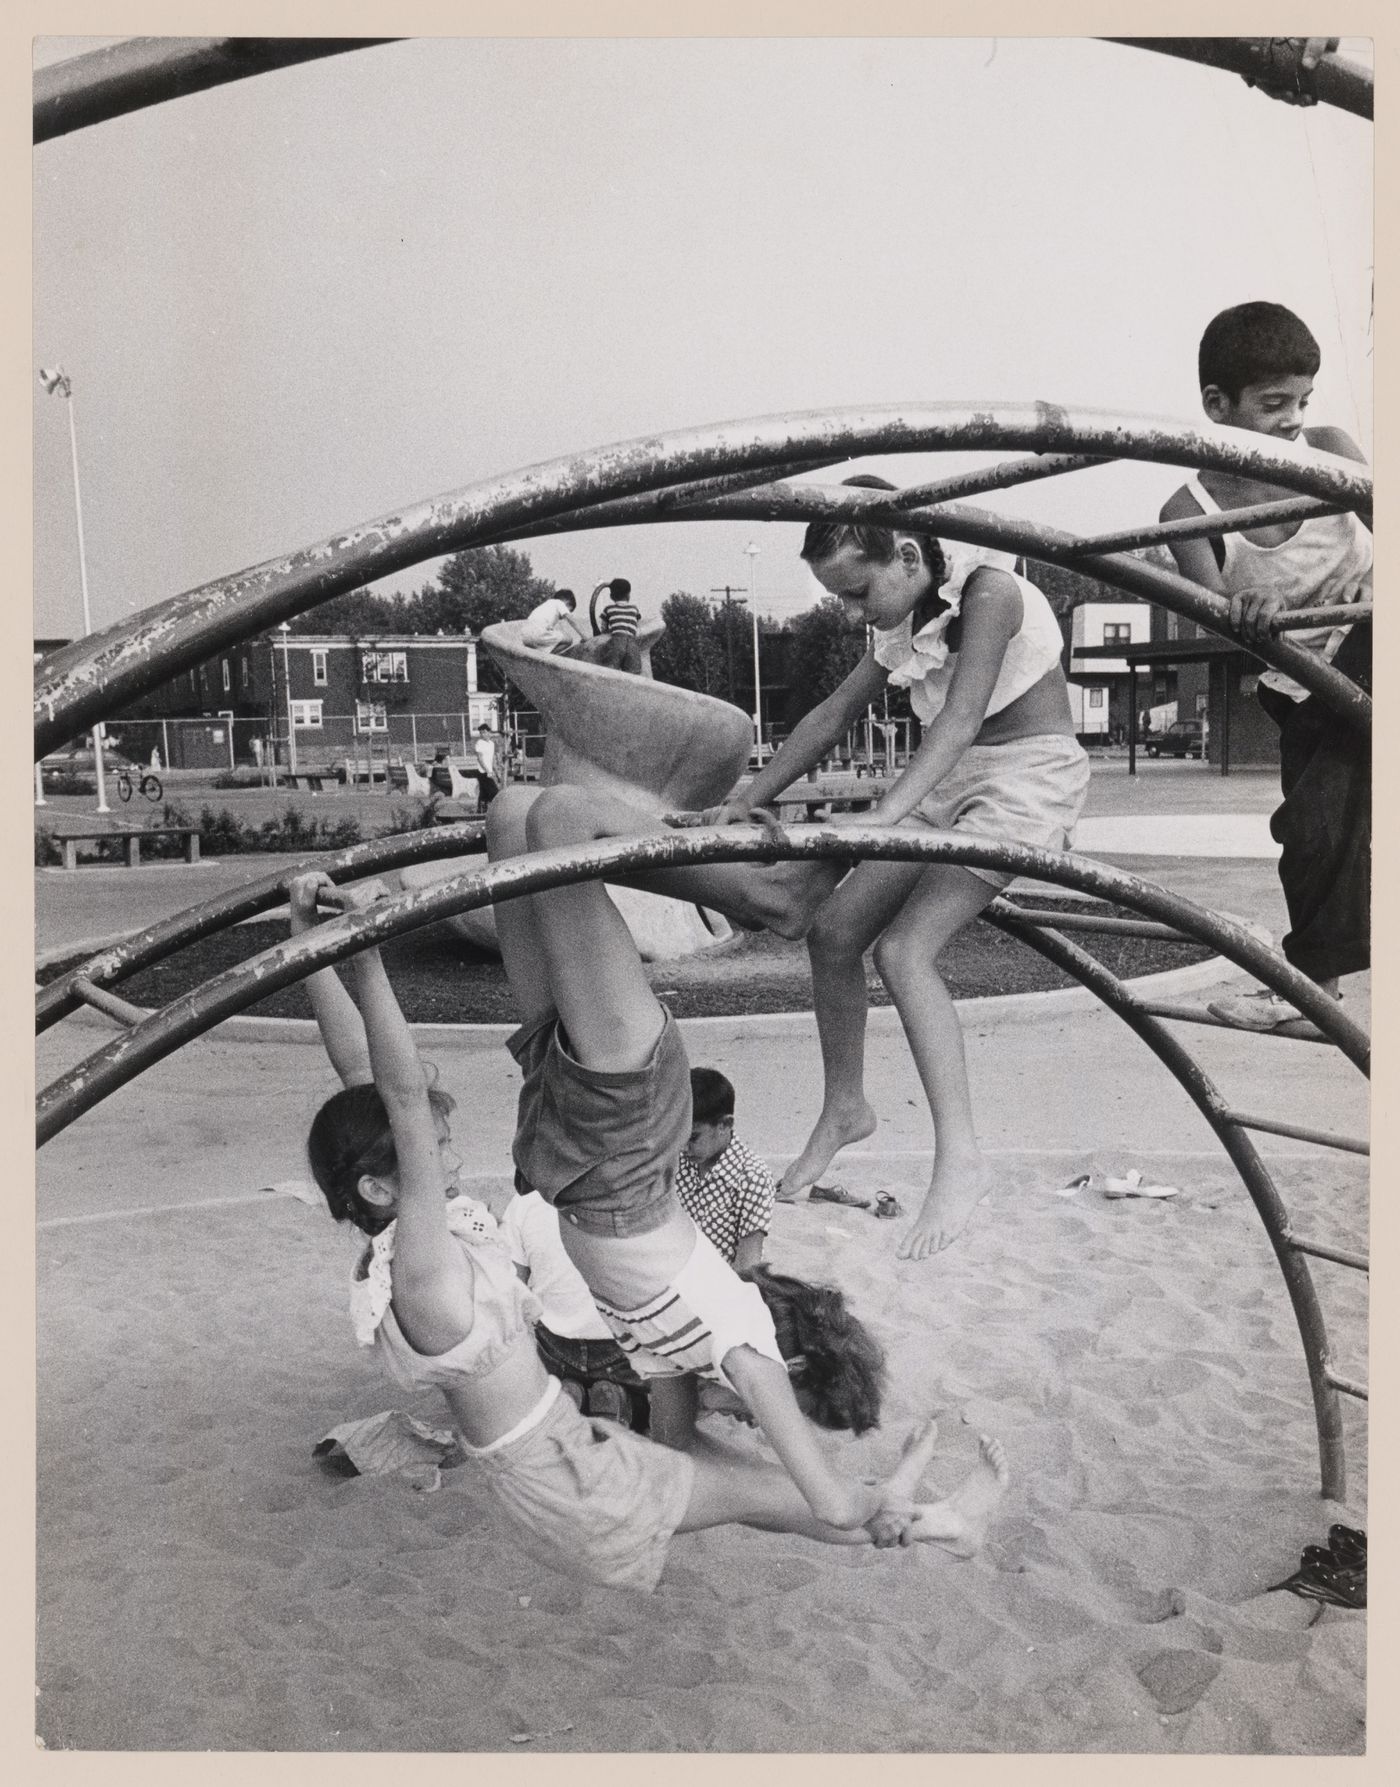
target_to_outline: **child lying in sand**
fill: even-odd
[[[787,1280],[809,1296],[802,1353],[785,1361],[764,1294],[771,1280],[741,1280],[682,1208],[676,1189],[679,1158],[691,1131],[691,1086],[685,1049],[674,1021],[652,993],[629,930],[601,883],[591,881],[497,904],[497,940],[524,1020],[508,1046],[523,1072],[514,1151],[518,1182],[533,1187],[560,1210],[563,1243],[635,1368],[664,1380],[688,1373],[727,1385],[752,1415],[820,1521],[842,1529],[859,1528],[876,1512],[869,1487],[843,1479],[827,1465],[804,1411],[826,1426],[873,1426],[878,1407],[832,1406],[832,1390],[851,1375],[867,1406],[879,1391],[879,1355],[860,1324],[843,1313],[840,1328],[823,1320],[834,1293]],[[591,789],[555,786],[504,790],[487,815],[491,860],[635,831],[636,813]],[[675,1430],[680,1444],[688,1438],[683,1412]],[[653,1385],[653,1432],[661,1400]]]
[[[432,1091],[376,950],[354,958],[354,981],[375,1083],[345,1087],[318,1112],[307,1144],[312,1167],[333,1216],[375,1235],[392,1227],[391,1298],[380,1314],[375,1346],[392,1374],[409,1389],[436,1384],[447,1399],[473,1469],[526,1552],[555,1568],[592,1582],[650,1590],[659,1578],[673,1533],[729,1523],[798,1534],[832,1545],[932,1543],[958,1557],[973,1555],[1008,1478],[1000,1447],[983,1439],[979,1464],[951,1498],[920,1505],[913,1498],[937,1436],[931,1421],[913,1434],[888,1481],[862,1490],[855,1518],[840,1526],[816,1517],[784,1471],[732,1456],[703,1438],[688,1455],[582,1416],[540,1363],[530,1332],[530,1299],[503,1245],[493,1236],[456,1233],[450,1225],[449,1202],[456,1176],[443,1098]],[[351,905],[368,905],[381,891],[372,883],[347,897]]]

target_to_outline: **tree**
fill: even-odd
[[[728,691],[724,670],[722,632],[717,629],[717,616],[708,602],[687,592],[678,590],[665,598],[660,614],[666,630],[651,649],[655,679],[702,693],[723,695]]]
[[[422,610],[425,624],[418,630],[429,632],[479,632],[498,621],[524,619],[533,608],[553,593],[553,584],[534,575],[528,553],[499,545],[460,552],[447,559],[439,569],[435,584],[420,591],[416,599]]]
[[[521,619],[552,592],[553,584],[534,575],[528,554],[504,545],[465,550],[443,561],[435,580],[411,595],[384,595],[365,588],[348,592],[301,614],[292,624],[294,632],[372,636],[388,634],[480,633],[485,627],[502,620]]]
[[[793,620],[786,629],[790,638],[787,681],[789,687],[784,717],[789,728],[835,690],[859,662],[866,648],[864,628],[852,628],[839,601],[829,596]]]

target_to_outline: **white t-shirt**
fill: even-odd
[[[529,1287],[541,1305],[543,1323],[560,1337],[591,1340],[611,1340],[614,1335],[598,1311],[590,1291],[565,1250],[560,1237],[558,1212],[535,1191],[514,1195],[499,1219],[500,1232],[515,1261],[529,1270]]]
[[[571,628],[562,619],[574,612],[559,598],[548,598],[533,609],[523,624],[520,639],[521,644],[528,647],[549,649],[556,645],[573,643],[575,636]]]
[[[488,736],[478,735],[474,743],[474,753],[481,774],[495,779],[495,763],[496,749],[494,740]]]

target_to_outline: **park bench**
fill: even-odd
[[[888,780],[847,775],[802,780],[792,784],[771,803],[776,808],[780,822],[816,821],[824,807],[833,812],[838,810],[863,811],[871,807],[891,784]]]
[[[289,773],[284,771],[283,778],[285,785],[293,789],[306,790],[316,793],[322,792],[328,772],[321,771]]]
[[[200,860],[200,831],[196,826],[162,826],[139,829],[123,830],[111,827],[78,831],[66,831],[55,836],[54,840],[61,848],[63,869],[76,870],[80,864],[78,848],[81,843],[119,838],[125,843],[125,865],[132,867],[141,866],[141,842],[166,837],[179,837],[183,839],[185,860],[192,865]]]

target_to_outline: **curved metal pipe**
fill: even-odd
[[[1098,962],[1063,937],[1025,922],[1007,902],[998,898],[983,914],[995,925],[1072,974],[1110,1008],[1148,1045],[1183,1087],[1220,1140],[1245,1185],[1264,1226],[1280,1268],[1300,1332],[1314,1405],[1323,1496],[1340,1503],[1345,1500],[1346,1468],[1340,1401],[1329,1376],[1331,1368],[1325,1320],[1305,1257],[1291,1245],[1290,1218],[1267,1167],[1214,1084],[1181,1043],[1156,1018],[1145,1012],[1130,990]]]
[[[39,1145],[147,1067],[259,999],[315,971],[414,928],[494,902],[590,878],[613,879],[695,864],[786,859],[940,861],[1002,869],[1094,893],[1155,917],[1210,945],[1289,999],[1364,1073],[1369,1065],[1369,1039],[1328,996],[1245,929],[1149,882],[1070,854],[955,833],[910,833],[891,827],[794,828],[777,836],[764,826],[670,831],[542,852],[510,859],[424,889],[405,891],[369,911],[344,917],[253,957],[187,994],[99,1050],[51,1084],[37,1100]]]
[[[40,143],[140,109],[259,74],[397,40],[389,38],[146,38],[136,37],[35,70],[33,81],[33,142]]]
[[[1349,59],[1328,53],[1311,72],[1301,67],[1300,54],[1303,38],[1148,38],[1114,37],[1103,40],[1177,57],[1238,74],[1251,84],[1264,81],[1273,86],[1288,86],[1300,94],[1370,120],[1373,116],[1374,81],[1370,71]]]
[[[269,874],[163,920],[108,947],[41,988],[36,997],[36,1033],[42,1033],[83,1004],[75,984],[82,979],[99,988],[113,986],[192,943],[283,903],[292,878],[309,870],[319,870],[338,883],[416,863],[478,853],[485,849],[484,822],[471,821],[368,841],[341,851],[293,859]]]
[[[1360,508],[1370,503],[1371,480],[1348,459],[1239,441],[1238,432],[1037,403],[1028,405],[943,404],[846,410],[760,418],[622,443],[492,479],[339,534],[310,547],[176,596],[47,656],[35,672],[35,749],[40,757],[177,673],[229,645],[351,588],[432,557],[497,540],[505,529],[546,522],[565,512],[695,479],[815,458],[838,460],[858,453],[1016,448],[1196,465],[1260,477],[1292,490]]]

